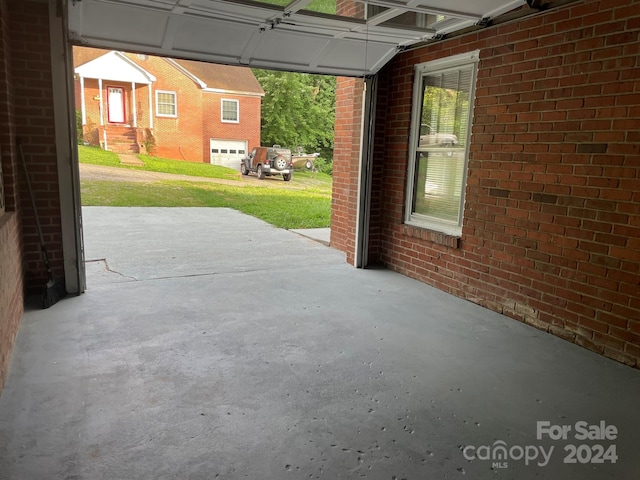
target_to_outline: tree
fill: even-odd
[[[305,152],[310,153],[319,152],[325,160],[332,160],[333,154],[334,123],[335,115],[335,77],[300,73],[272,71],[254,69],[253,71],[260,84],[266,92],[262,102],[261,137],[263,145],[279,144],[296,152],[297,147],[302,147]]]

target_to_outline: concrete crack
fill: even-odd
[[[134,281],[139,281],[136,277],[130,276],[117,271],[110,268],[106,258],[99,258],[101,259],[86,260],[85,263],[102,262],[104,263],[107,272],[116,274],[124,278],[130,279]]]

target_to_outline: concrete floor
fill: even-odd
[[[47,310],[29,310],[25,315],[15,348],[9,379],[0,398],[0,478],[4,480],[59,479],[115,480],[146,479],[420,479],[636,479],[640,471],[640,372],[402,276],[383,270],[358,270],[346,265],[342,254],[306,238],[227,209],[144,209],[88,208],[84,211],[86,250],[89,270],[87,294],[64,300]],[[617,463],[563,464],[566,444],[582,445],[583,459],[595,444],[616,448]],[[617,438],[597,441],[575,439],[575,423],[581,421],[617,426]],[[538,421],[573,426],[566,440],[536,439]],[[507,464],[472,457],[472,447],[504,445],[509,449]],[[554,448],[547,465],[542,467],[539,448]],[[526,465],[519,452],[540,455]]]

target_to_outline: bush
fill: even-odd
[[[84,137],[82,119],[82,114],[80,110],[76,110],[76,126],[77,132],[76,130],[78,144],[84,144]]]
[[[328,159],[321,157],[319,157],[314,160],[314,168],[316,171],[330,175],[332,175],[333,171],[333,159],[330,158]]]

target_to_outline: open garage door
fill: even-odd
[[[69,28],[72,41],[83,45],[119,50],[131,50],[177,58],[185,58],[234,65],[359,77],[374,74],[400,50],[432,38],[485,22],[496,16],[527,4],[524,0],[382,0],[319,2],[311,0],[293,0],[287,4],[286,0],[251,1],[235,0],[220,1],[196,0],[72,0],[69,9]]]
[[[55,53],[54,58],[61,59],[53,67],[54,80],[68,89],[68,97],[72,98],[72,70],[65,59],[71,58],[67,43],[114,50],[120,50],[232,65],[354,77],[372,77],[398,52],[436,38],[474,26],[487,24],[491,19],[534,2],[530,0],[337,0],[332,11],[322,11],[318,4],[333,3],[310,0],[278,0],[258,1],[236,0],[63,0],[49,2]],[[81,225],[79,210],[79,182],[77,172],[69,173],[69,165],[61,154],[59,169],[60,178],[71,182],[74,188],[62,192],[65,258],[69,262],[67,282],[83,292]],[[71,124],[65,129],[57,129],[59,150],[78,156],[69,145],[75,127]],[[57,124],[72,123],[72,105],[59,104],[55,112],[65,119]],[[358,205],[361,225],[356,236],[360,237],[366,230],[366,200]],[[370,186],[362,174],[359,195],[365,199]],[[366,145],[361,156],[361,169],[367,169]],[[370,114],[362,123],[372,128]],[[58,37],[58,32],[67,37]]]
[[[210,163],[214,165],[218,165],[239,170],[240,166],[241,160],[247,153],[247,142],[245,141],[224,140],[218,139],[210,139]]]

